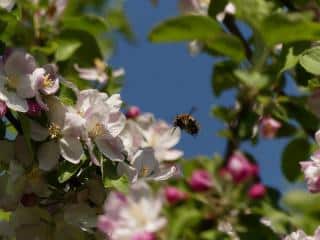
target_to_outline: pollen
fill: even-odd
[[[53,79],[50,77],[50,74],[45,74],[47,75],[44,75],[42,83],[43,87],[48,88],[49,88],[53,87],[54,83]]]
[[[99,123],[98,122],[90,132],[90,135],[92,138],[103,135],[104,131],[104,126],[101,124]]]
[[[54,123],[51,123],[48,129],[49,134],[51,139],[57,139],[61,137],[61,130],[60,126]]]

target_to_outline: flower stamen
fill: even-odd
[[[56,139],[60,138],[62,134],[61,133],[61,127],[58,125],[54,123],[51,123],[48,129],[49,134],[51,139]]]

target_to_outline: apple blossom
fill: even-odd
[[[142,178],[146,180],[150,180],[161,181],[166,180],[173,176],[177,175],[178,169],[175,165],[170,165],[168,166],[164,165],[160,165],[155,157],[154,150],[149,147],[145,148],[140,148],[133,156],[130,162],[131,166],[125,163],[120,163],[118,166],[118,171],[120,175],[124,174],[128,176],[131,182],[136,182],[137,180]]]
[[[308,190],[313,193],[317,193],[320,192],[320,150],[318,150],[311,156],[311,160],[309,161],[304,161],[300,162],[300,165],[303,172],[306,180],[307,182]]]
[[[145,141],[142,146],[145,147],[152,147],[154,150],[156,159],[160,162],[165,161],[173,161],[179,159],[183,155],[182,151],[176,149],[172,149],[179,141],[181,134],[179,127],[173,132],[171,127],[165,122],[160,120],[153,123],[146,129],[142,131]]]
[[[124,161],[124,148],[123,143],[119,135],[125,126],[125,116],[120,111],[122,101],[119,94],[116,94],[109,97],[107,94],[92,89],[81,91],[78,95],[77,104],[76,102],[75,110],[82,119],[84,128],[82,133],[82,137],[87,144],[92,161],[97,165],[100,165],[96,158],[93,150],[95,144],[104,156],[113,161]]]
[[[210,0],[180,0],[179,5],[179,6],[181,13],[186,14],[196,14],[207,15],[208,8],[210,3]]]
[[[271,117],[263,117],[260,122],[260,130],[263,137],[271,139],[275,137],[278,131],[281,127],[282,126],[281,122],[280,122],[275,119]]]
[[[237,183],[245,181],[251,177],[258,175],[258,167],[257,165],[252,163],[248,160],[244,154],[239,151],[235,151],[230,157],[225,170],[229,172],[233,179],[233,181]]]
[[[13,110],[20,112],[28,112],[28,105],[26,99],[31,98],[35,96],[35,92],[32,88],[31,80],[29,76],[34,70],[36,67],[36,63],[33,57],[25,52],[24,51],[15,49],[1,62],[0,67],[0,100],[6,103],[7,107]]]
[[[106,72],[107,70],[108,65],[104,63],[101,59],[96,58],[94,61],[94,65],[96,65],[92,68],[80,68],[76,63],[74,66],[77,71],[78,71],[79,75],[79,77],[85,80],[93,81],[97,81],[101,84],[106,84],[108,80],[108,76]],[[124,75],[125,74],[124,69],[120,68],[120,69],[115,70],[112,72],[112,76],[116,78]]]
[[[213,187],[213,180],[209,172],[205,170],[200,170],[200,169],[192,172],[191,178],[188,181],[189,186],[195,191],[200,191],[198,192],[205,191],[206,191]]]
[[[7,11],[11,11],[13,8],[16,2],[16,0],[0,0],[0,8],[3,8],[7,10]]]
[[[290,235],[286,236],[283,240],[320,240],[320,227],[318,227],[315,232],[314,235],[315,236],[309,236],[302,230],[297,230],[296,232],[292,232]]]
[[[40,116],[43,109],[37,102],[32,99],[28,99],[27,101],[28,105],[28,110],[27,115],[31,116],[32,117],[36,117]]]
[[[49,110],[47,106],[43,101],[41,95],[41,94],[46,95],[52,95],[56,93],[58,91],[59,87],[59,78],[57,74],[57,70],[55,65],[51,64],[47,64],[41,68],[36,68],[30,76],[31,81],[32,83],[32,87],[35,93],[35,97],[39,105],[44,109],[48,111]]]
[[[162,198],[158,195],[153,195],[147,184],[143,182],[139,182],[131,186],[131,189],[128,195],[112,192],[106,201],[104,209],[105,213],[103,215],[99,216],[97,226],[99,230],[107,235],[108,239],[115,240],[150,239],[154,239],[154,235],[166,225],[166,219],[160,216],[162,205]]]
[[[65,106],[55,97],[51,97],[47,100],[50,111],[48,112],[50,124],[48,129],[48,133],[50,140],[42,144],[39,149],[38,152],[39,167],[42,169],[47,171],[52,169],[57,165],[60,155],[66,160],[74,164],[78,164],[84,152],[82,146],[80,139],[81,134],[84,123],[84,120],[76,113],[72,111]]]

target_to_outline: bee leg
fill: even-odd
[[[172,136],[175,131],[177,127],[173,127],[172,132],[171,130],[171,134]]]

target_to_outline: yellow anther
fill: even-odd
[[[54,82],[50,76],[50,74],[45,74],[47,75],[44,75],[42,83],[43,87],[48,88],[53,87],[54,83]]]
[[[98,122],[90,132],[90,136],[94,138],[95,137],[103,135],[104,131],[104,126],[101,124],[99,123]]]
[[[143,177],[145,177],[149,175],[149,168],[145,166],[143,166],[140,172],[140,175]]]
[[[51,139],[56,139],[61,137],[61,130],[60,126],[54,123],[51,123],[48,129],[49,134]]]

